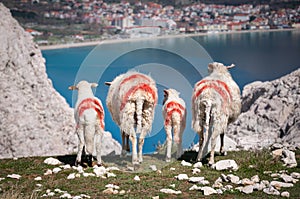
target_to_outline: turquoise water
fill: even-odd
[[[193,85],[203,77],[207,75],[206,69],[209,62],[216,61],[229,65],[233,62],[236,66],[231,72],[233,77],[237,82],[241,89],[247,84],[254,81],[267,81],[275,79],[289,73],[294,70],[300,67],[300,30],[295,31],[269,32],[258,32],[238,34],[218,34],[187,38],[156,39],[116,43],[110,44],[104,43],[96,47],[95,46],[75,48],[70,48],[54,50],[44,50],[42,53],[46,60],[46,67],[48,76],[52,81],[54,86],[72,107],[76,98],[76,94],[68,90],[69,86],[82,79],[86,79],[89,81],[98,82],[99,86],[95,91],[95,95],[101,99],[104,105],[108,88],[104,84],[105,81],[110,81],[119,74],[133,68],[141,72],[149,74],[156,80],[159,92],[159,99],[152,131],[147,138],[145,142],[144,152],[153,152],[158,141],[163,144],[165,138],[165,134],[163,128],[161,109],[164,88],[172,87],[180,91],[182,96],[186,102],[188,111],[187,126],[184,136],[184,148],[189,147],[192,143],[198,139],[194,132],[190,129],[191,124],[190,109],[190,98]],[[114,124],[105,106],[106,115],[105,120],[107,130],[111,132],[114,138],[120,141],[120,137],[118,127]]]

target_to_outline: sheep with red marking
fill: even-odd
[[[117,76],[112,82],[106,82],[107,85],[110,85],[106,101],[107,106],[112,118],[120,128],[122,137],[122,155],[126,154],[126,151],[130,151],[128,138],[132,143],[132,162],[134,166],[136,166],[143,161],[142,154],[142,150],[145,137],[151,130],[154,117],[155,107],[157,103],[157,90],[155,81],[150,77],[144,74],[132,71]],[[138,155],[137,153],[137,134],[140,134],[139,140]]]
[[[93,157],[94,143],[96,146],[96,152],[97,164],[101,165],[102,162],[101,157],[101,146],[102,138],[104,130],[104,113],[102,104],[100,100],[94,96],[92,88],[99,86],[95,83],[90,83],[86,81],[81,81],[75,86],[70,86],[69,89],[78,91],[78,96],[75,108],[76,131],[79,139],[79,143],[77,156],[75,164],[77,165],[81,163],[81,158],[83,150],[86,155],[87,153],[89,167],[91,166]]]
[[[195,84],[192,99],[192,127],[199,135],[199,150],[197,160],[201,161],[204,155],[204,150],[207,146],[210,139],[211,143],[211,149],[209,163],[211,166],[214,162],[214,154],[216,142],[216,138],[220,135],[221,139],[221,153],[225,155],[224,144],[224,134],[228,124],[236,120],[241,110],[241,101],[240,90],[227,69],[234,67],[234,65],[225,67],[222,63],[213,62],[208,65],[208,69],[209,75]]]
[[[164,92],[163,108],[164,126],[166,133],[167,136],[166,141],[167,148],[166,157],[166,162],[170,162],[171,158],[172,138],[172,130],[173,128],[174,140],[177,145],[177,151],[176,158],[179,158],[182,154],[182,137],[184,130],[186,126],[186,107],[185,103],[183,99],[179,97],[180,93],[174,89],[165,89]]]

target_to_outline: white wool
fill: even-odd
[[[81,157],[83,148],[85,145],[85,153],[89,155],[93,154],[94,147],[94,143],[96,143],[97,157],[97,163],[101,165],[101,141],[104,129],[102,129],[101,124],[105,122],[99,120],[97,111],[93,108],[86,109],[80,116],[79,107],[83,100],[92,99],[98,103],[103,110],[102,101],[93,95],[92,87],[97,87],[97,83],[90,83],[86,81],[81,81],[75,86],[71,86],[70,89],[78,91],[78,96],[77,101],[75,107],[75,118],[77,125],[76,130],[79,140],[78,154],[77,155],[76,163],[81,163]],[[103,119],[104,117],[104,111],[103,114]]]
[[[157,90],[155,82],[151,77],[134,71],[130,71],[117,77],[111,82],[106,101],[107,107],[115,123],[119,126],[121,131],[135,139],[137,134],[141,134],[140,139],[145,137],[147,133],[151,131],[152,124],[154,117],[154,109],[156,104],[157,96]],[[140,84],[146,84],[154,91],[156,99],[153,99],[152,94],[144,90],[140,89],[135,90],[135,92],[130,92]],[[135,159],[135,150],[133,145],[133,159]],[[140,157],[140,162],[142,161],[142,157]],[[136,78],[129,78],[133,76]],[[132,93],[130,95],[128,93]]]
[[[167,142],[166,140],[167,146],[166,161],[170,161],[171,157],[172,135],[172,131],[173,129],[174,139],[178,141],[177,146],[177,153],[176,157],[179,158],[182,154],[182,137],[184,130],[186,126],[186,105],[183,99],[179,97],[179,92],[174,89],[168,89],[164,91],[165,93],[164,104],[162,109],[164,120],[164,126],[167,136],[166,135]],[[184,109],[185,110],[181,110],[181,114],[176,111],[172,112],[169,119],[168,112],[172,111],[172,107],[167,108],[167,105],[172,102],[177,103],[181,105]],[[166,120],[170,120],[171,121],[167,122],[166,121]]]
[[[198,154],[198,161],[205,156],[204,152],[204,148],[206,148],[210,138],[211,140],[211,154],[210,163],[214,163],[214,154],[215,140],[218,135],[224,134],[228,124],[236,120],[241,110],[241,103],[240,90],[238,86],[231,76],[229,72],[227,67],[220,63],[216,62],[209,64],[208,68],[210,75],[206,77],[201,81],[209,80],[220,81],[224,82],[227,86],[227,88],[220,92],[222,92],[224,96],[222,98],[220,95],[215,89],[209,88],[203,89],[201,94],[197,98],[192,100],[192,127],[196,132],[200,134],[200,139],[202,136],[204,140],[201,148]],[[209,83],[203,83],[197,87],[198,81],[195,85],[194,92],[193,96],[203,88],[201,85],[209,85]],[[227,98],[228,100],[224,102],[224,98]],[[229,94],[227,91],[228,88]]]

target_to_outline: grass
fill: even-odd
[[[251,194],[247,195],[235,190],[225,192],[221,195],[216,195],[204,196],[201,191],[188,191],[193,184],[186,181],[179,181],[173,177],[181,173],[186,173],[189,177],[194,176],[202,176],[209,181],[211,186],[214,182],[222,173],[227,174],[231,173],[242,178],[250,178],[255,175],[259,176],[260,180],[273,180],[269,174],[265,174],[264,171],[272,171],[273,173],[285,170],[289,173],[294,172],[300,173],[300,150],[296,151],[296,155],[298,163],[298,167],[294,168],[288,168],[284,167],[279,159],[273,158],[268,150],[260,151],[249,151],[229,152],[227,156],[216,156],[216,161],[223,159],[234,159],[240,167],[237,171],[217,171],[212,169],[205,165],[201,169],[201,173],[193,175],[190,167],[185,167],[180,164],[181,161],[174,161],[169,164],[164,163],[162,155],[145,155],[144,162],[137,172],[128,172],[124,171],[130,164],[130,157],[123,159],[117,156],[103,157],[104,161],[107,166],[116,166],[122,170],[113,172],[118,177],[105,179],[93,177],[82,177],[71,180],[67,180],[67,176],[77,171],[70,169],[63,170],[59,173],[46,176],[43,175],[47,169],[52,169],[57,166],[47,165],[43,163],[45,157],[20,158],[16,160],[10,159],[6,159],[0,160],[0,178],[6,178],[0,181],[0,198],[20,198],[31,199],[40,198],[48,189],[52,191],[58,189],[69,192],[72,196],[85,194],[93,198],[151,198],[155,196],[159,196],[159,198],[216,198],[220,199],[251,198],[278,198],[278,196],[267,195],[261,191],[255,191]],[[120,190],[126,190],[125,194],[108,195],[103,193],[106,184],[112,184],[120,186]],[[300,182],[298,182],[291,188],[286,188],[279,191],[290,191],[290,198],[300,198]],[[173,195],[161,193],[159,189],[166,188],[171,188],[170,184],[175,184],[175,188],[171,189],[183,191],[181,195]],[[193,161],[196,157],[196,153],[190,152],[186,152],[182,158],[188,161]],[[56,157],[66,163],[74,163],[75,156]],[[15,179],[7,178],[7,174],[18,174],[22,176],[19,180]],[[153,171],[148,170],[150,164],[155,164],[161,172]],[[93,168],[86,168],[85,172],[93,173]],[[141,181],[136,181],[132,179],[137,175],[140,177]],[[34,178],[42,176],[42,181],[35,181]],[[55,194],[55,198],[59,198],[60,194]],[[39,187],[35,184],[40,184],[43,186]],[[172,166],[175,170],[169,170]]]

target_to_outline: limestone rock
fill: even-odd
[[[217,171],[218,170],[237,170],[238,168],[238,167],[237,163],[233,160],[221,160],[215,163],[217,164],[215,166]]]
[[[36,156],[44,156],[65,155],[77,152],[77,137],[75,133],[74,111],[67,103],[65,99],[54,89],[51,81],[48,77],[46,72],[45,61],[39,48],[33,41],[32,36],[24,30],[12,16],[9,10],[1,3],[0,4],[0,84],[0,116],[0,135],[0,158],[6,158]],[[106,139],[107,133],[102,138],[106,141],[102,149],[102,155],[105,155],[115,150],[111,144],[113,140],[112,138]]]
[[[300,142],[300,116],[300,108],[299,104],[300,98],[300,69],[298,69],[292,73],[270,82],[254,82],[245,86],[242,92],[242,113],[233,124],[229,125],[227,135],[232,139],[237,142],[238,147],[245,150],[252,149],[258,149],[270,146],[279,139],[281,142],[296,143]]]
[[[240,190],[244,193],[247,194],[251,194],[253,191],[253,187],[254,189],[253,185],[248,185],[244,187]]]
[[[214,188],[206,186],[205,186],[200,189],[204,192],[203,193],[205,196],[213,194],[217,194],[217,192]]]
[[[297,166],[297,162],[295,156],[295,152],[287,150],[283,150],[283,155],[284,157],[282,159],[284,163],[284,165],[290,168],[292,167],[296,167]]]

